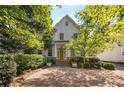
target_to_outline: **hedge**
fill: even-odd
[[[17,64],[17,72],[18,74],[22,73],[27,70],[30,70],[35,69],[41,67],[45,65],[44,58],[44,56],[35,54],[23,54],[25,55],[21,54],[16,55],[14,57],[15,61]]]
[[[0,86],[9,86],[9,85],[14,78],[15,76],[16,78],[16,63],[14,62],[0,62]]]
[[[45,63],[50,63],[55,64],[55,59],[52,57],[50,57],[44,56],[44,59]]]
[[[96,64],[95,62],[95,66],[98,70],[99,69],[102,67],[102,63],[101,62],[97,62]]]
[[[20,74],[27,70],[34,69],[41,67],[45,65],[45,60],[44,62],[45,56],[34,54],[3,54],[5,55],[0,55],[0,86],[8,86],[9,84],[13,79],[16,75],[16,74]]]
[[[83,68],[90,68],[90,64],[88,63],[83,63],[82,67],[83,65]]]
[[[103,66],[102,67],[108,70],[115,70],[115,65],[111,63],[105,63],[101,65]]]
[[[16,75],[16,62],[15,64],[13,56],[9,55],[0,55],[0,86],[9,86],[10,82],[13,80]]]
[[[100,59],[94,56],[85,56],[87,57],[82,56],[80,57],[74,57],[70,59],[70,62],[74,61],[78,63],[81,62],[85,61],[84,60],[84,58],[86,62],[96,63],[96,62],[100,61]]]
[[[82,63],[78,63],[78,66],[84,68],[95,68],[99,69],[103,68],[109,70],[115,70],[115,65],[111,63],[107,63],[99,61],[100,62],[94,63],[88,62]]]

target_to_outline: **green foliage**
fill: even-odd
[[[74,61],[79,63],[80,62],[84,62],[85,59],[86,62],[93,63],[98,62],[100,59],[94,56],[84,56],[86,57],[82,56],[80,57],[75,57],[70,59],[70,61]]]
[[[16,63],[15,62],[8,61],[7,63],[6,61],[9,59],[6,59],[7,57],[4,58],[3,56],[1,61],[0,61],[0,86],[6,87],[6,86],[9,86],[10,83],[11,83],[12,80],[14,79],[14,77],[16,77]],[[3,60],[3,59],[6,59],[6,60]],[[1,59],[1,57],[0,58]],[[8,58],[9,58],[9,57]],[[5,61],[5,62],[4,62]]]
[[[91,63],[87,62],[88,63],[79,63],[79,67],[88,68],[95,68],[95,63]]]
[[[35,54],[18,54],[14,56],[15,60],[15,61],[17,64],[17,72],[18,74],[22,73],[27,70],[30,70],[35,69],[41,67],[45,65],[44,58],[44,56]]]
[[[90,68],[90,63],[86,62],[87,63],[83,63],[83,68]]]
[[[81,68],[83,67],[83,63],[78,63],[78,67],[82,67]]]
[[[55,64],[55,59],[52,57],[49,58],[52,64]]]
[[[95,63],[90,63],[90,68],[95,68]]]
[[[46,63],[50,63],[55,64],[55,61],[53,57],[50,57],[44,56],[44,62]]]
[[[0,62],[15,62],[17,65],[17,74],[20,74],[27,70],[30,70],[42,67],[45,65],[45,60],[44,62],[45,56],[34,54],[3,54],[5,55],[0,55]]]
[[[96,68],[99,69],[103,66],[102,65],[101,62],[97,62],[99,63],[95,63]]]
[[[0,55],[0,62],[13,62],[14,60],[14,56],[9,54],[2,54],[4,55]]]
[[[8,49],[6,47],[14,49],[19,50],[26,48],[36,49],[40,50],[47,46],[47,44],[50,45],[51,43],[51,36],[53,31],[52,28],[51,24],[50,11],[51,11],[48,5],[44,5],[32,6],[33,5],[28,6],[24,6],[18,5],[20,6],[0,6],[0,35],[2,35],[5,41],[0,41],[0,47],[6,50]],[[10,43],[7,43],[7,41],[8,39]],[[4,45],[6,45],[5,49],[4,46]],[[9,53],[12,52],[11,50]],[[15,41],[15,43],[12,42]],[[17,44],[17,48],[16,46]],[[14,52],[16,52],[15,50]]]
[[[103,5],[89,5],[91,6],[86,6],[86,8],[80,11],[76,14],[76,16],[78,19],[80,23],[79,27],[78,25],[79,32],[80,34],[74,39],[69,42],[66,46],[67,47],[72,48],[79,52],[84,56],[89,55],[95,55],[102,52],[106,49],[111,49],[116,46],[118,42],[122,42],[124,37],[124,33],[123,35],[124,29],[124,24],[123,26],[124,20],[124,14],[123,9],[124,11],[124,7],[123,5],[119,5],[115,6],[116,5],[111,6]]]
[[[16,76],[16,72],[18,74],[20,74],[27,70],[31,70],[42,67],[46,64],[45,61],[46,57],[41,55],[33,54],[2,54],[4,55],[0,55],[0,86],[8,86],[14,78]]]
[[[111,63],[104,63],[103,68],[110,70],[115,70],[115,65]]]

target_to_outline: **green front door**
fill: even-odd
[[[58,58],[61,60],[63,60],[65,56],[65,50],[64,52],[65,49],[61,47],[62,48],[58,48]]]

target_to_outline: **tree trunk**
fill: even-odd
[[[83,60],[85,64],[86,62],[86,58],[85,60],[86,55],[84,53],[84,57]]]

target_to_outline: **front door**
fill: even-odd
[[[62,46],[61,48],[58,48],[58,59],[63,60],[65,56],[65,50]]]

